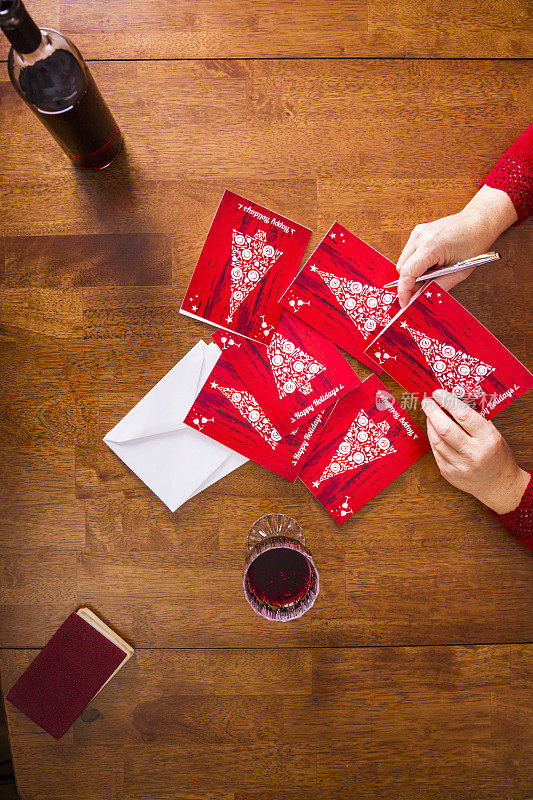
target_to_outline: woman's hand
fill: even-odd
[[[433,399],[425,398],[421,404],[427,418],[428,437],[438,466],[443,477],[454,486],[474,496],[498,514],[508,513],[518,506],[530,479],[529,474],[519,468],[509,447],[494,425],[455,396],[442,390],[433,392]]]
[[[506,192],[484,185],[463,210],[458,213],[428,223],[417,225],[412,232],[397,263],[397,270],[400,276],[398,290],[399,303],[404,307],[409,302],[415,288],[415,279],[423,274],[434,265],[443,267],[486,252],[501,233],[517,220],[517,215],[513,204]],[[445,289],[449,289],[469,276],[474,270],[462,271],[436,280]]]

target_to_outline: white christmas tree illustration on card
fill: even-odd
[[[213,381],[210,386],[217,390],[227,398],[237,410],[243,419],[252,426],[252,427],[273,450],[275,450],[282,437],[274,427],[261,408],[253,396],[244,390],[238,390],[228,387],[222,386]]]
[[[227,322],[231,322],[236,310],[283,253],[283,252],[266,243],[266,233],[259,229],[254,236],[241,233],[233,228],[232,237],[231,266],[230,309]]]
[[[280,333],[275,333],[267,349],[267,354],[275,380],[280,400],[297,390],[306,395],[312,391],[311,383],[314,377],[323,371],[325,367],[304,351],[296,346],[293,342],[285,338]]]
[[[405,322],[400,323],[402,328],[406,329],[418,346],[432,372],[442,388],[449,391],[459,397],[466,397],[475,400],[481,400],[485,394],[479,384],[489,375],[495,371],[494,367],[466,353],[412,328]]]
[[[343,310],[347,313],[362,335],[365,340],[375,331],[378,325],[385,326],[391,321],[389,310],[396,296],[390,291],[356,281],[340,278],[332,273],[318,269],[315,265],[311,265],[310,270],[319,275],[330,290]]]
[[[312,484],[316,489],[324,481],[348,471],[357,469],[364,465],[382,458],[396,452],[387,436],[390,426],[386,421],[376,423],[368,417],[365,411],[361,408],[355,419],[332,459],[322,473],[319,479]]]

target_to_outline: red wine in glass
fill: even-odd
[[[251,564],[248,570],[246,579],[248,588],[258,601],[276,607],[281,607],[302,600],[308,593],[312,583],[312,572],[310,564],[306,556],[292,547],[282,546],[270,548],[259,554]]]
[[[299,617],[312,606],[318,593],[319,583],[317,570],[311,555],[303,543],[303,533],[293,520],[283,515],[268,515],[256,522],[250,532],[252,546],[245,564],[243,582],[245,597],[255,612],[269,619],[284,621]],[[278,534],[287,529],[286,520],[291,522],[294,534],[296,525],[300,533],[297,539]],[[257,532],[258,528],[263,532],[258,541]]]

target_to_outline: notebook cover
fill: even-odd
[[[265,346],[224,331],[217,331],[213,337],[250,392],[257,400],[280,434],[284,436],[306,423],[322,411],[330,407],[340,398],[357,386],[361,381],[335,345],[301,320],[285,311],[281,316],[269,345]]]
[[[269,342],[282,310],[279,299],[296,274],[311,234],[308,228],[231,192],[226,190],[213,220],[179,312],[264,343]]]
[[[339,224],[335,222],[297,276],[281,300],[282,305],[377,373],[381,372],[381,368],[363,350],[391,319],[400,308],[395,290],[384,290],[383,285],[398,278],[395,265],[376,250]]]
[[[300,479],[340,526],[429,450],[429,443],[425,434],[403,409],[376,376],[372,375],[359,386],[339,401],[322,429],[322,433],[301,472]]]
[[[453,393],[470,404],[486,418],[492,418],[533,386],[533,376],[513,354],[459,302],[433,281],[418,296],[367,349],[372,357],[379,361],[389,374],[414,396],[413,402],[419,402],[439,387]]]
[[[57,740],[62,737],[124,659],[127,654],[75,613],[71,613],[7,694],[6,699]]]
[[[320,432],[321,424],[329,411],[325,411],[315,417],[309,423],[283,438],[256,399],[247,389],[235,370],[222,354],[184,420],[186,424],[290,481],[294,481]]]

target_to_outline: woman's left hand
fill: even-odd
[[[508,513],[518,506],[530,479],[530,475],[519,467],[507,443],[493,424],[455,396],[443,390],[433,392],[433,399],[425,398],[422,402],[422,407],[427,417],[427,427],[428,437],[438,466],[443,477],[454,486],[474,496],[498,514]]]

